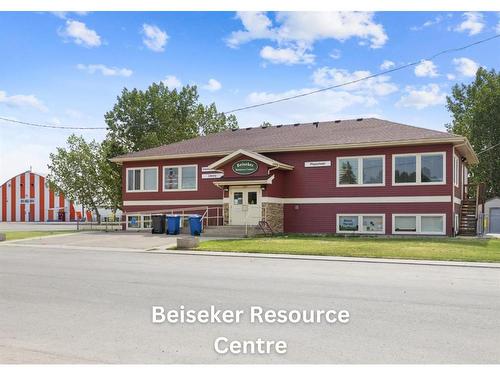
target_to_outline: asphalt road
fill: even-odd
[[[500,269],[460,267],[250,258],[218,257],[202,255],[162,254],[151,252],[90,251],[79,249],[0,246],[0,363],[500,363]],[[245,320],[239,324],[193,324],[189,325],[151,324],[151,305],[175,308],[181,305],[194,309],[208,308],[211,304],[224,309],[248,309],[252,304],[267,308],[304,309],[347,309],[351,316],[350,323],[343,325],[268,324],[252,325]],[[286,340],[288,352],[282,355],[218,355],[213,348],[213,341],[220,336],[241,340],[257,339]]]

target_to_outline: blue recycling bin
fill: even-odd
[[[180,216],[178,215],[167,215],[167,229],[166,233],[170,235],[176,235],[180,233]]]
[[[190,231],[192,236],[198,236],[201,234],[202,230],[202,224],[201,220],[202,216],[200,215],[192,215],[189,217],[189,221]]]

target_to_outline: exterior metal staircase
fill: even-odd
[[[466,236],[476,236],[478,233],[478,219],[480,219],[480,213],[484,212],[485,194],[485,184],[483,183],[473,185],[469,184],[464,185],[463,197],[460,214],[459,229],[459,235]]]

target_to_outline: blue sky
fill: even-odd
[[[500,32],[500,13],[474,12],[443,12],[319,13],[149,12],[38,13],[2,12],[0,18],[0,116],[24,121],[77,126],[104,126],[103,116],[113,105],[123,87],[144,89],[152,82],[165,81],[173,87],[180,84],[197,84],[202,102],[215,102],[221,111],[308,91],[358,78],[425,57],[443,49],[464,45]],[[237,113],[240,126],[255,126],[267,120],[274,124],[373,116],[443,131],[449,119],[445,106],[445,97],[455,83],[469,82],[478,66],[498,69],[500,65],[500,39],[429,62],[356,85],[283,103]],[[32,166],[34,170],[45,173],[49,153],[62,146],[73,131],[42,129],[13,125],[0,120],[0,182]],[[89,139],[103,139],[104,131],[75,131]]]

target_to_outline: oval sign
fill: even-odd
[[[251,160],[241,160],[236,162],[232,164],[232,169],[236,174],[243,175],[248,175],[252,174],[258,170],[258,165],[255,161]]]

